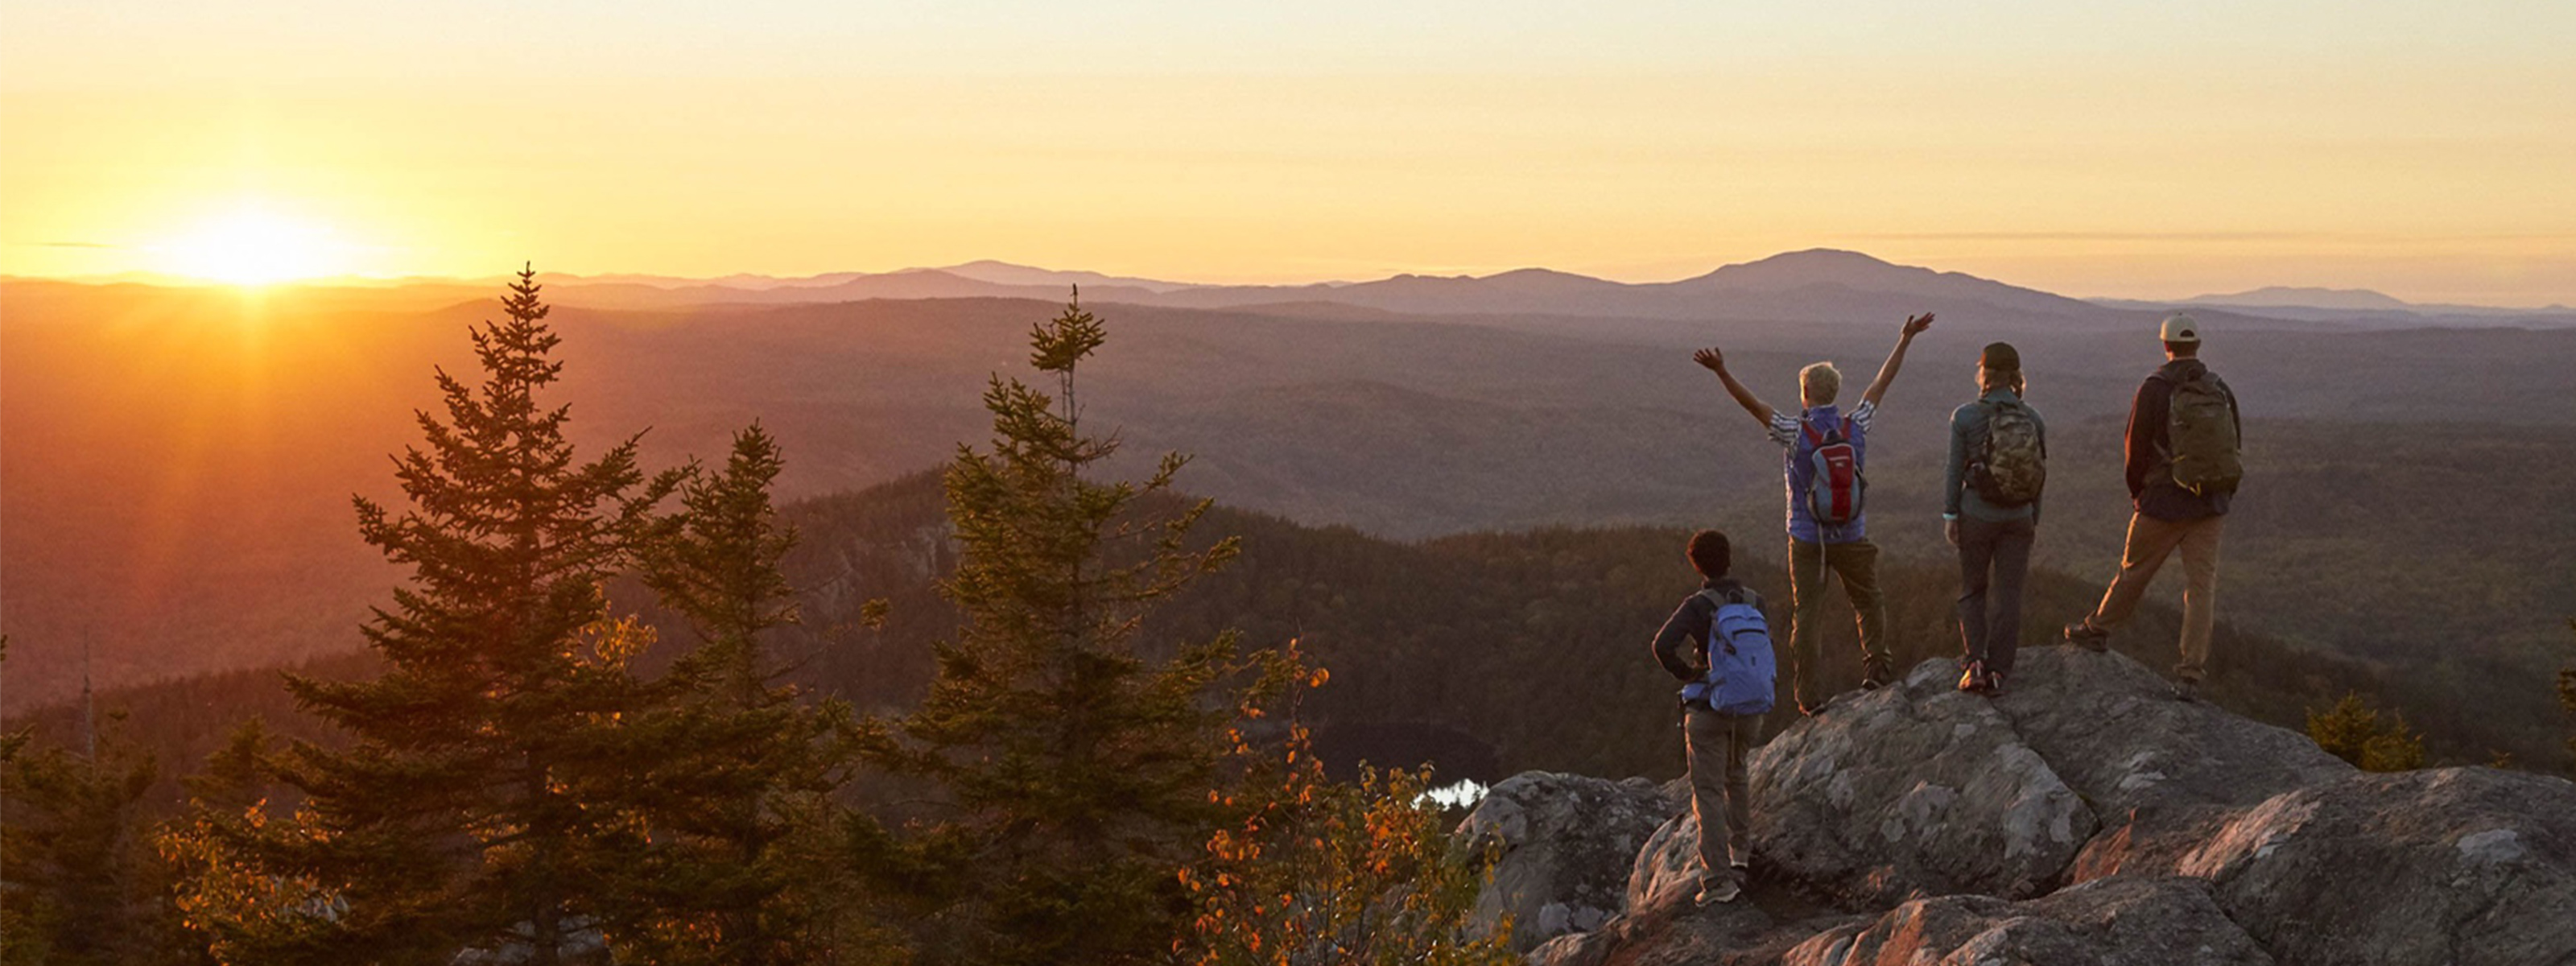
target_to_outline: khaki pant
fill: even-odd
[[[1794,699],[1803,710],[1819,706],[1832,692],[1820,691],[1815,679],[1825,600],[1826,567],[1841,580],[1854,610],[1860,643],[1864,653],[1865,675],[1875,673],[1883,678],[1891,672],[1892,658],[1884,639],[1885,607],[1876,579],[1877,547],[1866,541],[1824,544],[1820,563],[1818,544],[1791,540],[1788,554],[1793,608],[1789,653]]]
[[[2198,682],[2205,674],[2210,651],[2219,550],[2225,516],[2213,516],[2187,521],[2168,521],[2137,513],[2130,523],[2120,571],[2087,623],[2102,631],[2114,631],[2131,621],[2147,589],[2165,560],[2178,549],[2182,555],[2185,577],[2178,678]]]
[[[1693,812],[1700,826],[1699,850],[1702,861],[1702,883],[1713,884],[1737,877],[1733,867],[1750,862],[1749,827],[1750,820],[1749,759],[1763,721],[1762,715],[1729,715],[1693,706],[1684,711]]]

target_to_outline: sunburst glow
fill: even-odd
[[[325,228],[253,207],[246,207],[207,220],[163,246],[168,270],[176,274],[242,285],[259,285],[345,273],[350,249]]]

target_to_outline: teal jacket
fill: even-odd
[[[1984,438],[1986,413],[1981,403],[1989,401],[2020,401],[2010,390],[2000,388],[1984,394],[1979,401],[1960,406],[1953,413],[1945,479],[1944,519],[1957,519],[1964,515],[1987,521],[2002,521],[2028,518],[2037,524],[2042,500],[2036,500],[2025,506],[1999,507],[1986,502],[1967,481],[1966,473],[1967,464]],[[2044,422],[2034,407],[2031,415],[2040,435],[2042,455],[2046,454],[2046,431]]]

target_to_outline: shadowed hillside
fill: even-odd
[[[1680,556],[1686,529],[1646,527],[1467,534],[1403,545],[1340,527],[1307,527],[1265,514],[1219,509],[1201,532],[1243,536],[1244,556],[1161,610],[1140,639],[1157,648],[1239,627],[1249,648],[1295,640],[1333,676],[1305,705],[1336,765],[1437,763],[1448,776],[1491,780],[1525,769],[1671,777],[1681,770],[1671,682],[1648,656],[1646,644],[1671,609],[1697,585]],[[937,479],[922,474],[869,490],[799,503],[786,510],[803,537],[785,564],[805,622],[772,632],[771,645],[799,667],[794,678],[824,696],[848,698],[863,709],[893,712],[916,704],[931,675],[930,644],[955,632],[955,614],[932,584],[954,564]],[[2521,699],[2491,685],[2476,704],[2449,678],[2411,678],[2382,665],[2300,648],[2223,621],[2217,634],[2214,701],[2263,721],[2298,729],[2307,711],[2355,690],[2403,708],[2440,760],[2485,761],[2490,749],[2508,748],[2536,766],[2556,762],[2554,721],[2492,713]],[[273,671],[244,671],[106,692],[100,706],[131,712],[128,726],[169,765],[162,791],[175,797],[175,777],[218,747],[229,724],[255,713],[284,734],[330,739],[293,710]],[[1894,650],[1905,663],[1956,653],[1955,568],[1942,558],[1897,555],[1882,566]],[[2032,575],[2025,646],[2047,646],[2054,627],[2090,606],[2099,585],[2043,570]],[[2114,643],[2153,668],[2169,665],[2179,615],[2157,604]],[[1738,573],[1772,602],[1774,626],[1786,630],[1786,585],[1776,557],[1751,540],[1738,551]],[[1847,607],[1828,609],[1824,681],[1850,688],[1861,671]],[[77,727],[72,708],[57,706],[37,719],[58,740]],[[372,660],[355,656],[309,665],[308,673],[356,675]],[[859,608],[872,598],[892,605],[882,627],[864,626]],[[666,615],[647,613],[665,627],[663,655],[690,638]],[[2508,667],[2462,664],[2478,681],[2507,682]],[[2528,677],[2534,702],[2550,700],[2545,679]]]
[[[258,302],[220,291],[9,284],[0,329],[0,492],[0,621],[14,642],[7,699],[13,709],[73,694],[87,637],[103,685],[309,659],[354,650],[354,628],[394,575],[353,537],[348,495],[386,495],[389,455],[411,437],[410,410],[434,403],[429,367],[465,361],[459,331],[488,307],[364,315],[287,291]],[[1087,371],[1086,403],[1142,453],[1171,448],[1197,455],[1185,483],[1230,505],[1397,539],[1559,526],[1723,524],[1754,554],[1776,553],[1777,453],[1686,357],[1687,346],[1722,341],[1758,390],[1784,402],[1796,366],[1822,356],[1863,372],[1885,351],[1888,333],[1854,325],[1586,321],[1537,316],[1440,318],[1120,307],[1110,311],[1116,349]],[[2503,330],[2352,334],[2223,331],[2211,354],[2247,403],[2252,481],[2231,527],[2221,615],[2237,626],[2310,648],[2366,658],[2418,693],[2401,705],[2467,756],[2524,745],[2498,736],[2541,728],[2546,702],[2497,685],[2556,667],[2558,619],[2576,610],[2576,571],[2565,553],[2576,505],[2551,496],[2576,445],[2576,398],[2545,391],[2576,365],[2576,332]],[[648,465],[721,451],[730,431],[757,418],[786,448],[785,494],[809,496],[867,486],[936,463],[977,430],[985,376],[1023,365],[1018,338],[1052,306],[1013,299],[952,299],[636,312],[558,311],[575,439],[592,448],[644,428]],[[2116,479],[2116,420],[2154,351],[2128,332],[2012,334],[2030,362],[2033,397],[2059,430],[2050,515],[2040,563],[2095,587],[2111,571],[2126,510]],[[1945,315],[1889,397],[1872,460],[1874,535],[1903,559],[1923,562],[1926,608],[1951,594],[1932,512],[1942,418],[1966,393],[1970,358],[1998,321]]]

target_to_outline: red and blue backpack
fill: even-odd
[[[1807,497],[1812,517],[1820,526],[1837,526],[1847,524],[1861,517],[1866,484],[1861,471],[1861,455],[1857,440],[1857,425],[1844,416],[1831,431],[1821,430],[1810,420],[1800,418],[1800,430],[1809,445],[1810,476],[1807,482]]]

